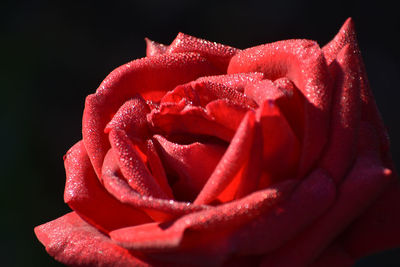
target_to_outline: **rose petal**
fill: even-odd
[[[331,131],[328,143],[321,161],[320,166],[329,172],[337,184],[344,176],[354,159],[356,151],[356,138],[358,131],[358,126],[361,115],[360,109],[361,105],[359,95],[360,93],[358,68],[359,64],[352,47],[347,44],[339,53],[330,66],[331,69],[334,68],[336,82],[334,91],[331,121]]]
[[[196,246],[197,241],[190,238],[190,233],[197,231],[206,235],[208,239],[212,239],[214,235],[221,231],[228,229],[235,229],[240,225],[244,224],[269,211],[275,204],[283,199],[292,189],[295,183],[294,181],[286,181],[282,183],[264,190],[258,191],[243,198],[229,203],[223,204],[205,211],[201,211],[186,215],[170,223],[153,223],[145,224],[135,227],[129,227],[116,230],[110,233],[111,237],[121,245],[127,248],[135,250],[167,251],[174,250],[180,245],[191,246]],[[190,239],[181,244],[182,239],[186,237],[186,233]]]
[[[235,73],[256,71],[264,73],[265,78],[273,80],[283,77],[289,78],[308,100],[305,104],[304,110],[305,114],[304,127],[304,138],[302,142],[303,147],[299,165],[299,178],[304,175],[319,156],[323,147],[327,140],[330,102],[332,90],[326,63],[325,59],[321,50],[315,42],[307,40],[287,40],[258,46],[244,50],[235,55],[231,60],[227,72],[228,74]]]
[[[95,174],[82,141],[76,144],[68,151],[64,162],[67,176],[64,196],[64,200],[69,206],[97,228],[106,232],[122,227],[150,222],[151,220],[145,213],[130,206],[119,202],[102,187]]]
[[[384,162],[389,165],[393,165],[390,157],[389,148],[390,146],[387,131],[382,121],[382,119],[376,105],[371,88],[370,88],[366,72],[357,41],[354,24],[350,17],[344,24],[333,40],[323,47],[323,51],[328,63],[332,62],[343,47],[349,44],[354,50],[355,55],[358,57],[358,63],[360,79],[360,89],[362,104],[361,108],[362,112],[362,120],[368,121],[372,122],[374,127],[377,131],[379,136],[381,146],[380,149]]]
[[[210,102],[214,100],[221,99],[227,99],[236,104],[245,106],[253,108],[257,108],[257,104],[251,99],[247,97],[239,91],[232,88],[229,85],[217,83],[209,81],[203,79],[203,80],[193,82],[192,85],[193,90],[197,93],[201,106],[206,106]]]
[[[161,105],[158,110],[154,110],[149,114],[148,119],[151,126],[155,129],[154,132],[162,133],[164,135],[182,134],[199,135],[213,136],[225,141],[230,142],[235,132],[233,129],[230,129],[218,123],[208,114],[204,108],[189,105],[181,104],[184,100],[183,100],[177,105],[173,103]]]
[[[138,94],[140,94],[147,100],[158,101],[165,93],[180,84],[188,82],[195,79],[200,76],[217,74],[218,72],[206,59],[198,54],[192,53],[177,53],[179,54],[162,55],[139,59],[126,64],[111,72],[102,83],[96,93],[88,96],[86,100],[83,118],[83,140],[89,156],[98,177],[101,177],[101,167],[104,157],[110,146],[108,142],[107,135],[102,132],[109,121],[123,103]]]
[[[245,115],[249,109],[240,105],[238,105],[226,99],[219,99],[211,102],[206,105],[206,109],[207,113],[211,116],[213,120],[219,124],[224,126],[226,128],[231,129],[232,133],[236,132],[236,131],[239,126]]]
[[[199,53],[210,61],[223,72],[226,72],[227,67],[232,56],[236,54],[239,50],[235,48],[206,40],[187,35],[183,33],[179,33],[175,39],[168,48],[167,53],[195,52]]]
[[[194,202],[196,204],[207,204],[216,199],[219,195],[233,179],[245,161],[248,157],[253,140],[253,135],[255,120],[254,112],[249,111],[243,119],[242,122],[238,128],[236,133],[231,142],[224,155],[216,167],[214,171],[201,191]]]
[[[147,139],[147,144],[146,157],[147,155],[149,165],[153,176],[156,180],[162,189],[168,196],[168,198],[173,199],[173,195],[172,190],[169,185],[168,182],[166,174],[160,158],[157,152],[153,142],[150,138],[148,141]]]
[[[105,133],[109,133],[113,129],[124,130],[130,138],[138,138],[144,140],[148,135],[147,119],[146,116],[150,111],[148,106],[141,96],[136,97],[127,101],[118,109],[117,113],[113,116],[112,120],[108,123],[104,131]]]
[[[355,219],[376,199],[389,182],[390,170],[383,168],[379,158],[374,155],[360,155],[352,170],[340,186],[335,204],[327,213],[314,224],[296,238],[272,254],[266,257],[265,262],[273,266],[306,266],[315,260],[324,249]]]
[[[236,244],[236,250],[244,254],[264,254],[278,248],[297,234],[303,230],[318,218],[331,206],[335,198],[335,185],[327,173],[320,169],[316,169],[307,178],[300,183],[288,199],[274,208],[269,212],[257,218],[237,231],[236,233],[232,234],[230,242]],[[287,257],[292,254],[286,254],[285,257]],[[296,264],[291,266],[297,266]]]
[[[160,55],[165,53],[168,47],[169,46],[163,45],[165,44],[158,43],[147,38],[145,38],[146,46],[146,56],[148,57],[153,56]]]
[[[143,196],[150,196],[158,198],[167,199],[168,195],[162,190],[160,186],[151,174],[145,164],[142,160],[138,152],[129,138],[123,130],[112,129],[109,134],[110,142],[114,156],[117,160],[121,171],[123,175],[131,187]]]
[[[102,178],[104,182],[104,186],[108,192],[116,198],[120,202],[145,211],[150,217],[157,221],[165,221],[181,215],[210,208],[208,206],[202,205],[195,205],[191,203],[157,198],[150,197],[141,195],[130,187],[126,180],[122,178],[118,164],[118,160],[114,156],[112,149],[110,149],[105,158],[102,170]]]
[[[151,262],[146,262],[136,257],[125,249],[117,245],[107,236],[98,231],[96,228],[88,224],[79,217],[75,212],[71,212],[55,220],[39,226],[35,227],[35,234],[40,241],[45,246],[48,253],[57,260],[69,266],[113,266],[117,267],[140,266],[151,266]]]
[[[281,113],[275,102],[271,101],[265,101],[258,110],[257,113],[261,126],[262,134],[264,142],[263,147],[263,169],[265,173],[267,173],[270,179],[269,183],[266,181],[262,182],[264,186],[281,179],[287,179],[287,177],[294,177],[296,173],[300,150],[300,145],[299,141],[293,132],[286,119]]]
[[[226,97],[232,99],[242,99],[245,101],[249,102],[250,105],[254,105],[254,102],[249,100],[241,94],[244,90],[245,86],[254,82],[260,81],[263,77],[263,73],[252,72],[254,73],[242,73],[226,75],[222,75],[202,77],[193,82],[178,86],[173,90],[169,92],[161,99],[161,103],[169,102],[178,103],[184,98],[196,105],[200,105],[204,106],[213,99],[217,99]],[[213,85],[223,89],[217,89],[222,92],[214,92],[210,89],[211,91],[202,92],[201,89],[198,93],[194,88],[196,84],[209,83]],[[236,101],[238,104],[243,105],[240,101]],[[223,91],[227,89],[230,93]]]
[[[179,176],[179,178],[173,186],[176,199],[180,199],[193,200],[201,190],[225,151],[225,147],[217,144],[196,142],[188,145],[182,145],[175,143],[169,141],[161,136],[157,135],[153,137],[160,147],[163,160],[169,168]]]

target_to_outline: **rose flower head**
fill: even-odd
[[[147,40],[147,56],[121,66],[110,73],[95,92],[87,97],[83,116],[82,139],[69,150],[65,157],[66,180],[64,200],[73,211],[55,220],[36,227],[34,232],[49,254],[62,263],[74,266],[352,266],[358,258],[379,251],[400,246],[400,187],[390,155],[388,137],[371,92],[357,42],[352,20],[348,19],[333,40],[321,48],[316,42],[304,39],[286,40],[261,45],[242,50],[179,33],[170,46]]]

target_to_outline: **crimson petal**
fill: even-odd
[[[226,72],[227,67],[232,56],[236,54],[240,50],[235,48],[217,43],[202,39],[191,36],[183,33],[179,33],[175,39],[168,48],[167,53],[195,52],[199,53],[210,61],[223,72]]]
[[[391,173],[390,170],[383,168],[380,159],[373,155],[368,154],[359,156],[352,170],[340,186],[334,206],[322,217],[299,236],[269,256],[267,262],[272,266],[280,266],[284,267],[297,266],[306,266],[315,260],[324,249],[354,220],[361,215],[366,208],[373,203],[382,191],[388,184]]]
[[[216,199],[221,192],[226,188],[233,179],[249,155],[252,142],[253,142],[253,136],[255,120],[255,112],[249,111],[243,119],[237,131],[225,153],[194,202],[196,204],[207,204]]]
[[[331,130],[330,137],[321,160],[320,166],[331,174],[333,179],[338,183],[344,176],[349,167],[353,162],[356,152],[356,138],[358,131],[359,121],[361,117],[360,107],[361,105],[359,96],[360,92],[358,67],[359,67],[358,59],[354,54],[354,48],[347,44],[339,53],[330,66],[330,69],[334,69],[336,83],[333,98],[333,104],[331,114]]]
[[[283,77],[289,78],[308,100],[305,104],[304,111],[305,112],[303,145],[299,168],[299,178],[304,175],[319,156],[323,147],[327,140],[328,130],[330,101],[332,91],[326,61],[322,52],[317,43],[307,40],[287,40],[258,46],[241,51],[232,58],[227,71],[228,74],[235,73],[256,71],[264,73],[265,78],[273,80]]]
[[[110,233],[111,238],[124,247],[134,250],[150,250],[155,251],[174,250],[180,245],[186,231],[189,230],[204,232],[204,234],[210,235],[214,234],[217,229],[235,228],[252,220],[260,215],[269,211],[277,202],[282,201],[293,188],[295,182],[288,180],[267,189],[261,190],[235,201],[217,206],[208,210],[188,214],[171,223],[149,223],[134,227],[129,227],[116,230]],[[196,240],[192,240],[193,243],[196,244]]]
[[[76,212],[71,212],[57,219],[42,225],[38,226],[34,229],[36,235],[45,247],[48,253],[57,260],[69,266],[113,266],[118,267],[143,266],[152,266],[152,264],[141,260],[123,248],[114,243],[109,237],[101,233],[94,227],[88,224],[78,216]]]
[[[141,195],[136,191],[131,188],[126,180],[120,177],[121,176],[120,169],[118,165],[118,161],[115,157],[112,149],[110,149],[105,158],[102,170],[102,178],[104,182],[104,186],[108,192],[116,198],[120,202],[145,211],[152,218],[157,221],[162,221],[169,220],[174,217],[193,212],[207,209],[211,207],[204,205],[195,205],[191,203],[157,198]]]
[[[326,211],[334,203],[335,195],[335,186],[332,180],[327,173],[320,169],[316,169],[307,178],[300,183],[288,199],[275,207],[269,212],[262,215],[240,229],[231,236],[231,240],[235,245],[237,250],[244,254],[264,254],[272,251],[280,247],[286,242],[310,225]],[[292,254],[285,254],[286,257]],[[291,266],[297,266],[296,264]]]
[[[163,160],[171,169],[179,175],[179,179],[173,186],[176,198],[178,193],[180,196],[184,196],[184,198],[193,200],[203,187],[212,172],[225,151],[225,147],[217,144],[195,142],[188,145],[182,145],[171,142],[161,136],[157,135],[153,137],[158,144],[159,144]]]
[[[178,54],[162,55],[139,59],[128,63],[116,69],[108,75],[106,79],[102,82],[95,94],[89,95],[86,99],[82,125],[83,140],[89,156],[98,177],[101,177],[101,166],[105,155],[110,147],[107,136],[103,131],[109,121],[123,103],[138,94],[141,94],[145,100],[159,101],[165,93],[180,84],[186,83],[201,76],[218,74],[219,72],[213,65],[200,55],[195,53],[176,53]]]
[[[153,56],[160,55],[165,53],[168,47],[168,46],[158,43],[147,38],[145,38],[146,44],[146,56],[148,57]]]
[[[132,188],[144,196],[149,196],[166,199],[169,197],[161,188],[146,166],[132,142],[123,130],[112,129],[109,134],[110,142],[114,154],[118,161],[121,172]]]
[[[67,153],[64,161],[66,172],[66,183],[64,195],[64,200],[71,208],[77,212],[89,222],[93,225],[105,232],[107,232],[122,227],[140,224],[152,221],[145,213],[130,206],[119,202],[104,189],[97,178],[89,159],[82,141],[80,141],[71,148]]]

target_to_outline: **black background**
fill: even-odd
[[[351,2],[327,1],[292,1],[286,0],[264,1],[173,1],[110,1],[106,4],[100,4],[95,1],[24,1],[1,2],[0,7],[0,81],[1,91],[0,120],[2,148],[0,153],[1,171],[0,189],[1,229],[0,266],[61,266],[47,255],[43,247],[34,236],[33,227],[58,217],[69,211],[62,198],[65,178],[62,157],[67,150],[81,138],[81,119],[85,96],[93,92],[110,71],[122,64],[145,55],[144,36],[163,43],[170,43],[179,31],[199,37],[241,48],[284,39],[303,38],[316,40],[322,46],[332,38],[346,19],[351,16],[355,21],[360,45],[369,77],[378,105],[391,136],[393,157],[398,167],[400,158],[400,132],[398,115],[400,74],[398,34],[400,34],[398,10],[394,3],[382,1],[355,1]],[[400,266],[400,250],[393,250],[361,260],[356,266]]]

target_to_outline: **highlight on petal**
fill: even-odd
[[[330,115],[329,113],[332,91],[330,78],[325,58],[320,48],[315,42],[307,40],[287,40],[258,46],[238,52],[231,60],[228,67],[227,74],[246,72],[262,72],[267,79],[274,80],[285,77],[292,81],[301,92],[307,100],[304,104],[304,124],[302,146],[302,152],[299,165],[299,177],[303,177],[308,172],[310,167],[318,158],[327,140],[329,119]]]
[[[98,231],[96,228],[88,224],[79,217],[76,212],[71,212],[55,220],[39,226],[35,227],[35,233],[41,243],[45,246],[48,253],[58,261],[69,266],[113,266],[118,267],[141,266],[151,266],[152,262],[144,261],[135,256],[125,249],[117,245],[107,236]]]
[[[125,102],[118,110],[111,120],[107,125],[104,130],[105,133],[109,133],[112,129],[116,129],[125,131],[131,139],[134,138],[138,138],[144,140],[148,138],[146,138],[149,134],[149,130],[147,124],[147,115],[150,111],[150,109],[142,97],[140,95]]]
[[[123,103],[139,94],[146,100],[153,101],[159,101],[164,94],[178,85],[186,83],[202,76],[219,74],[219,72],[207,59],[196,53],[175,53],[177,54],[161,55],[135,60],[124,65],[116,69],[108,75],[97,90],[95,94],[89,95],[86,99],[82,125],[83,140],[89,156],[98,177],[101,177],[101,166],[105,155],[110,147],[107,136],[103,131],[109,121]]]
[[[146,56],[148,57],[153,56],[160,55],[165,53],[168,47],[168,46],[158,43],[147,38],[145,38],[146,46]]]
[[[142,211],[121,203],[118,201],[104,189],[97,178],[89,159],[82,141],[76,144],[68,151],[64,161],[66,172],[66,182],[64,196],[64,201],[74,210],[94,226],[102,231],[107,232],[122,227],[145,223],[153,221]]]
[[[223,72],[225,72],[230,60],[239,50],[235,48],[206,40],[194,37],[183,33],[179,33],[175,39],[167,49],[167,53],[195,52],[200,54],[205,57],[211,62],[219,69]]]

